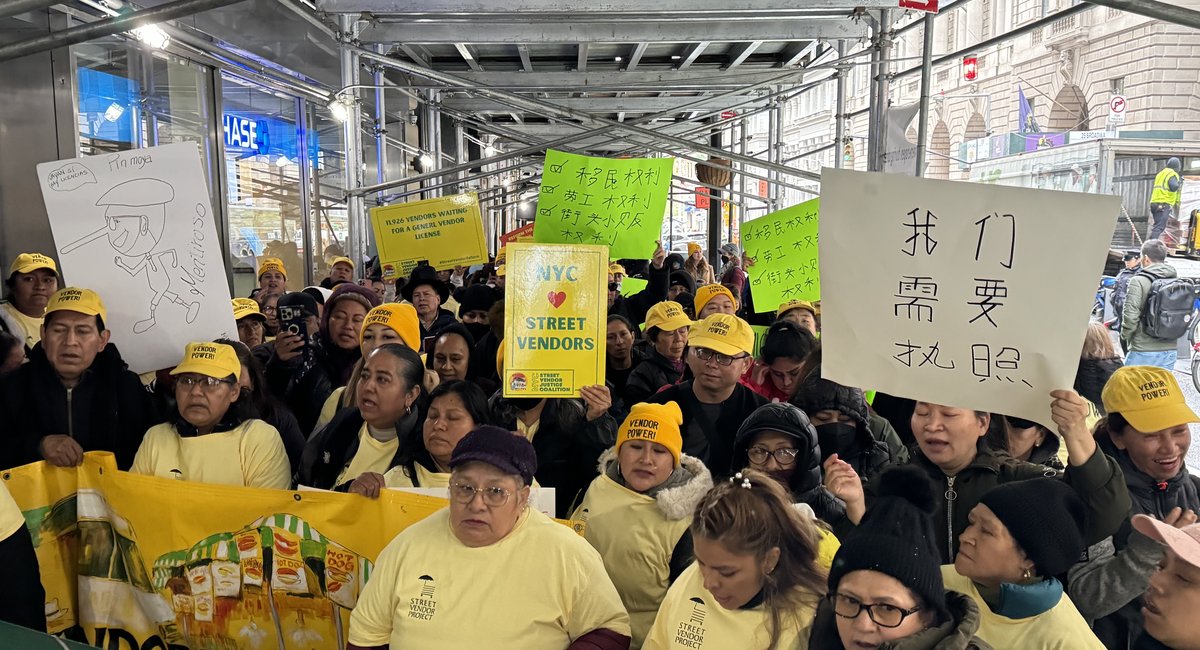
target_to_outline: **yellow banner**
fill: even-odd
[[[503,394],[507,397],[560,397],[579,396],[581,386],[604,384],[607,307],[608,250],[606,246],[526,243],[514,242],[507,245],[506,282],[506,316],[504,348],[504,377]]]
[[[371,209],[371,218],[384,277],[390,278],[409,274],[419,261],[426,260],[435,268],[442,270],[488,262],[488,252],[477,197],[474,193],[451,196],[386,206]]]
[[[118,472],[111,454],[88,453],[81,468],[66,470],[39,463],[12,469],[1,476],[24,514],[34,540],[45,590],[48,630],[104,648],[124,650],[194,650],[212,648],[255,650],[340,650],[346,646],[349,615],[380,551],[400,531],[446,505],[443,499],[385,490],[378,500],[331,492],[296,492],[199,484]]]

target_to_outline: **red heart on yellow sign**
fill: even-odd
[[[560,307],[566,299],[566,293],[561,291],[558,292],[550,291],[547,296],[549,302],[556,308]]]

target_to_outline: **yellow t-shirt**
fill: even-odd
[[[334,389],[323,405],[316,423],[311,433],[316,433],[323,429],[332,419],[341,408],[341,400],[346,388],[345,386],[341,386]]]
[[[411,488],[415,487],[428,488],[448,488],[451,474],[431,472],[418,463],[414,463],[418,480],[414,481],[409,475],[406,466],[396,466],[384,473],[385,485],[389,488]]]
[[[25,346],[31,348],[41,340],[41,328],[44,321],[44,317],[29,317],[18,310],[12,302],[5,302],[3,306],[23,330]],[[21,332],[10,332],[15,336],[20,336]]]
[[[703,578],[697,564],[693,563],[679,577],[668,591],[643,647],[643,650],[726,650],[734,648],[745,650],[767,650],[770,639],[769,634],[770,613],[763,605],[747,609],[728,610],[720,605],[703,586]],[[814,595],[810,606],[785,613],[782,619],[779,641],[775,648],[791,650],[807,650],[818,596]]]
[[[22,511],[16,503],[4,482],[0,480],[0,540],[6,539],[15,533],[26,524]]]
[[[540,419],[532,424],[527,425],[518,417],[516,421],[517,428],[517,432],[523,436],[528,440],[532,442],[540,427]]]
[[[368,426],[365,422],[359,430],[359,446],[354,456],[339,476],[335,484],[339,486],[369,472],[383,474],[389,470],[392,461],[399,448],[399,438],[394,433],[390,439],[382,442],[374,438],[368,430]]]
[[[350,618],[349,643],[365,647],[390,644],[391,650],[437,648],[519,648],[523,650],[562,650],[583,635],[600,628],[626,635],[630,633],[628,617],[596,551],[570,529],[531,509],[526,509],[512,532],[499,542],[482,548],[467,548],[453,534],[446,508],[403,530],[382,552]]]
[[[291,483],[290,463],[279,433],[274,427],[260,420],[251,419],[228,431],[192,437],[180,437],[173,424],[160,424],[147,431],[133,462],[130,472],[182,480],[236,486],[287,489]]]
[[[1020,619],[1011,619],[993,613],[971,580],[957,573],[953,565],[942,565],[942,572],[946,591],[962,592],[976,602],[981,612],[981,624],[975,635],[995,648],[1036,648],[1040,650],[1104,650],[1105,646],[1097,638],[1065,592],[1053,608],[1036,616]]]

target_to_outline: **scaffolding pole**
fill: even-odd
[[[354,261],[356,266],[363,263],[366,246],[366,216],[363,196],[356,191],[363,186],[362,167],[362,107],[355,93],[354,101],[349,104],[349,115],[343,124],[344,154],[343,167],[345,180],[348,226],[347,256]],[[344,47],[339,49],[339,60],[342,86],[360,84],[359,56],[355,51]],[[357,37],[356,17],[341,14],[339,21],[342,37],[353,39]]]
[[[927,151],[929,114],[931,87],[934,14],[926,14],[924,18],[923,46],[922,55],[923,59],[920,86],[920,105],[918,121],[916,159],[914,172],[916,176],[923,176]]]

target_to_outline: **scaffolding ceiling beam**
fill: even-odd
[[[460,72],[456,75],[472,84],[457,87],[468,88],[480,85],[509,90],[541,91],[614,92],[710,91],[717,89],[731,89],[754,85],[766,80],[777,79],[784,72],[777,68],[752,70],[741,66],[735,70],[720,71],[715,69],[655,70],[640,67],[635,71],[603,71],[591,70],[586,73],[543,71],[528,72],[506,71],[491,71],[484,73]],[[803,71],[795,70],[795,78],[799,78]],[[447,85],[446,89],[454,89],[455,85]]]
[[[566,18],[559,22],[535,22],[508,17],[478,22],[415,22],[406,18],[396,22],[381,19],[364,26],[358,38],[364,43],[385,43],[454,44],[463,42],[464,31],[474,31],[471,42],[477,44],[562,44],[585,43],[628,43],[633,42],[660,43],[778,41],[846,39],[858,39],[868,36],[868,23],[844,18],[780,18],[765,20],[691,22],[670,20],[655,22],[583,22]]]
[[[513,0],[503,3],[503,9],[498,9],[496,0],[315,0],[318,10],[330,13],[349,13],[400,14],[423,17],[435,17],[441,15],[476,15],[489,16],[523,14],[537,16],[549,14],[587,14],[602,13],[624,17],[665,17],[672,18],[712,14],[724,16],[733,15],[752,17],[802,11],[810,13],[848,13],[857,8],[888,8],[896,6],[896,0],[805,0],[801,10],[793,0],[743,0],[732,9],[728,0],[672,0],[656,3],[647,3],[642,0],[607,0],[600,4],[587,0]]]
[[[706,101],[698,101],[706,98],[694,96],[634,97],[595,97],[549,98],[540,100],[560,107],[594,114],[631,113],[655,113],[671,111],[679,108],[686,111],[724,109],[734,102],[728,98]],[[511,105],[485,98],[473,98],[448,98],[442,101],[444,105],[464,112],[479,114],[507,114],[512,112]]]

